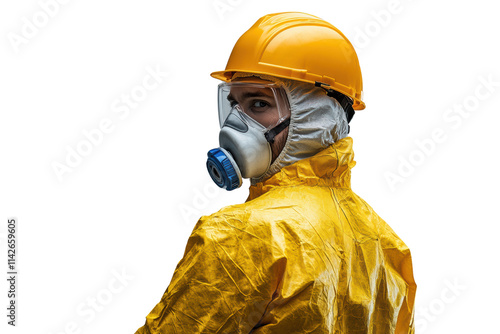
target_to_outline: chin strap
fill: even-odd
[[[289,126],[290,122],[290,118],[288,118],[275,127],[271,129],[264,133],[264,135],[267,141],[272,144],[273,142],[274,144],[274,138],[287,127]]]
[[[348,123],[351,121],[355,113],[354,109],[352,107],[353,102],[352,102],[350,98],[343,94],[330,88],[326,88],[322,86],[331,86],[328,84],[322,83],[316,80],[315,85],[317,87],[319,87],[325,90],[327,94],[327,96],[332,97],[338,101],[344,110],[345,112]]]

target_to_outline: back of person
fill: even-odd
[[[259,334],[276,333],[408,333],[408,328],[412,326],[412,312],[416,286],[413,279],[411,257],[409,250],[387,224],[374,212],[372,208],[350,189],[350,169],[354,166],[351,137],[339,141],[317,155],[284,168],[282,172],[256,187],[251,187],[251,194],[244,209],[253,212],[250,221],[259,221],[266,226],[262,235],[271,234],[266,240],[275,240],[274,246],[286,261],[282,268],[281,278],[275,295],[260,323],[251,333]]]

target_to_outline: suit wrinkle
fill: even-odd
[[[216,247],[214,248],[217,253],[218,256],[217,257],[219,261],[220,264],[224,270],[227,275],[233,283],[236,288],[237,288],[239,293],[242,295],[246,296],[248,295],[242,292],[244,291],[241,291],[240,287],[234,278],[231,274],[229,270],[227,269],[223,259],[221,257],[219,252]],[[231,260],[232,262],[232,259]]]
[[[347,223],[347,224],[351,230],[352,234],[352,238],[357,241],[357,239],[352,226],[347,215],[346,214],[343,207],[340,204],[336,196],[334,189],[332,189],[331,192],[333,196],[335,202],[342,212],[343,215]]]
[[[232,225],[228,223],[227,224],[227,225],[239,231],[247,234],[253,237],[254,237],[260,241],[265,243],[268,244],[272,245],[272,242],[269,241],[262,238],[255,234],[251,233],[250,232],[246,230]]]
[[[326,243],[319,232],[316,229],[312,223],[305,217],[304,218],[304,219],[311,227],[319,238],[321,239],[323,246],[324,247]],[[328,256],[326,252],[324,252],[330,266],[331,270],[333,270],[335,274],[335,268],[335,267]],[[320,252],[316,249],[315,250],[319,256],[322,260],[324,262],[323,258],[320,256]]]
[[[192,232],[184,255],[175,270],[170,284],[161,300],[146,319],[146,324],[135,334],[186,333],[249,333],[260,334],[281,333],[350,334],[396,334],[395,329],[414,332],[414,304],[403,301],[414,301],[416,288],[412,273],[411,256],[408,248],[375,211],[350,189],[351,169],[354,165],[351,138],[346,137],[333,144],[318,155],[295,162],[264,181],[251,185],[246,203],[229,206],[210,216],[202,216]]]

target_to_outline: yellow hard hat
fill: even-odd
[[[235,45],[230,56],[225,70],[211,73],[212,77],[228,82],[236,72],[264,74],[295,80],[313,83],[319,82],[329,85],[333,89],[353,99],[353,110],[363,110],[366,106],[362,100],[362,78],[359,62],[354,48],[347,38],[335,27],[329,23],[315,16],[297,12],[287,12],[267,15],[261,18],[247,31],[241,36]]]

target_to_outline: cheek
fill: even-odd
[[[275,108],[269,108],[264,112],[260,114],[256,115],[256,117],[260,119],[260,123],[267,128],[268,127],[274,127],[278,122],[280,118],[279,111]]]
[[[271,146],[272,154],[272,164],[278,156],[280,154],[286,143],[288,134],[288,127],[285,129],[275,137],[275,141],[274,142]]]
[[[288,133],[288,129],[290,128],[287,127],[275,137],[275,141],[274,142],[271,146],[276,150],[277,150],[281,151],[285,145],[287,140]]]

